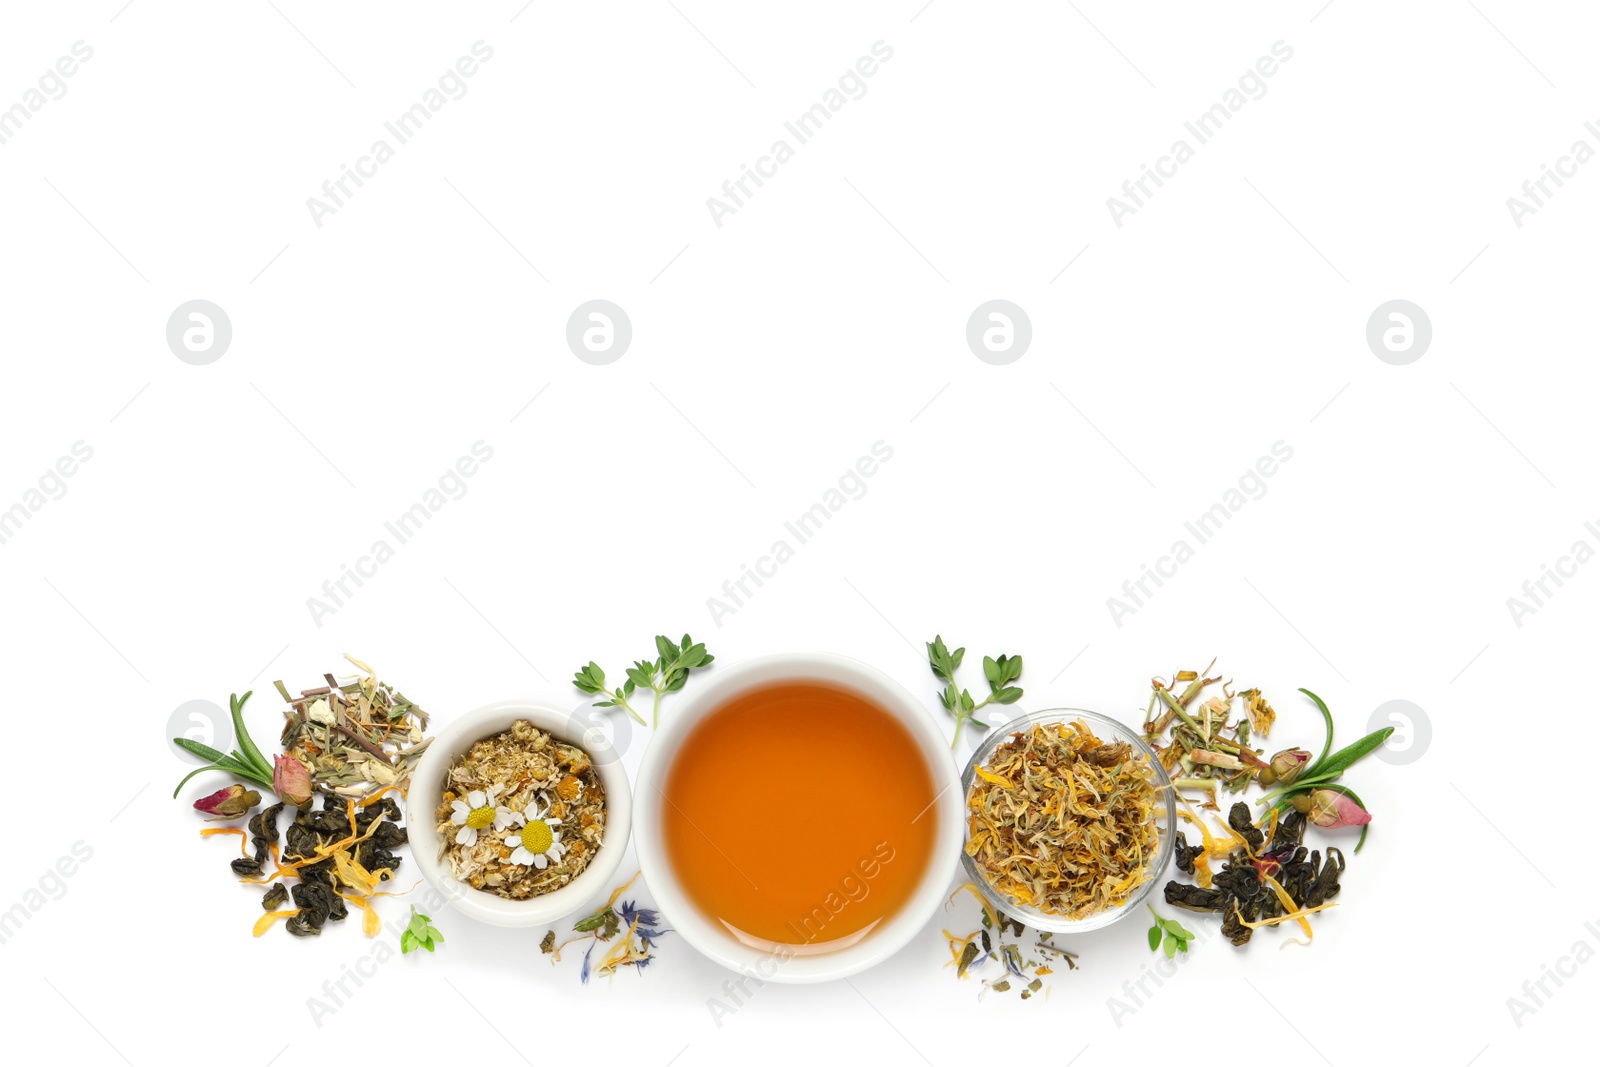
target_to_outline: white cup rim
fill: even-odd
[[[886,960],[910,942],[943,907],[961,846],[963,831],[958,771],[948,744],[928,708],[887,675],[857,660],[831,653],[784,653],[764,656],[716,670],[673,707],[671,715],[654,734],[637,778],[640,833],[634,843],[642,874],[667,924],[695,949],[726,968],[774,982],[796,984],[822,982],[850,976]],[[799,680],[846,688],[869,698],[906,726],[925,754],[936,791],[926,816],[937,820],[928,866],[906,904],[857,943],[825,953],[780,955],[783,950],[745,944],[706,918],[683,889],[672,870],[661,832],[662,784],[683,741],[705,716],[742,692],[784,680]]]

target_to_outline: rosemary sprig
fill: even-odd
[[[947,684],[939,695],[940,703],[956,718],[956,731],[951,744],[952,750],[957,746],[963,723],[972,722],[974,729],[987,730],[989,726],[974,716],[977,711],[990,704],[1012,704],[1022,697],[1024,690],[1011,684],[1019,679],[1023,669],[1022,656],[1002,655],[998,658],[984,657],[983,669],[991,691],[982,701],[975,701],[970,692],[957,686],[954,676],[964,659],[965,647],[950,652],[939,634],[935,639],[926,645],[930,668],[935,676]]]
[[[648,690],[653,693],[651,726],[658,726],[660,705],[663,694],[682,690],[692,671],[710,665],[715,657],[707,652],[705,643],[697,643],[686,633],[679,643],[663,635],[655,637],[657,658],[636,660],[625,672],[626,679],[622,686],[612,689],[608,688],[605,672],[592,660],[574,674],[574,685],[584,693],[604,693],[607,699],[596,702],[596,707],[621,707],[643,726],[647,722],[628,700],[638,691]]]
[[[176,798],[183,785],[197,775],[210,770],[223,771],[269,789],[273,789],[273,771],[250,736],[242,718],[242,709],[252,694],[249,690],[241,697],[230,693],[230,711],[240,749],[228,754],[188,738],[174,738],[172,743],[210,762],[185,776],[174,790],[173,797]]]

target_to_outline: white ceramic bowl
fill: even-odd
[[[657,906],[671,927],[689,944],[719,964],[770,983],[816,983],[850,976],[887,959],[915,937],[942,908],[962,845],[962,796],[953,754],[929,710],[893,680],[856,660],[824,653],[770,655],[717,671],[702,682],[690,682],[686,697],[672,707],[647,750],[637,782],[640,834],[635,843],[640,867]],[[902,722],[923,751],[937,792],[924,817],[937,819],[928,867],[906,905],[856,942],[824,953],[807,954],[803,948],[749,943],[706,916],[689,898],[674,872],[664,848],[663,819],[665,780],[684,741],[707,715],[747,690],[785,681],[813,682],[848,689],[872,701]]]
[[[579,912],[591,901],[609,892],[625,851],[630,831],[632,804],[628,779],[619,757],[601,731],[591,730],[580,712],[536,700],[510,700],[486,706],[457,719],[439,730],[415,769],[407,798],[408,828],[412,856],[429,884],[461,913],[499,927],[525,927],[547,925]],[[508,730],[517,720],[525,720],[563,742],[580,746],[590,755],[606,793],[607,823],[603,843],[586,869],[568,885],[550,893],[525,900],[510,900],[476,889],[455,879],[438,858],[441,839],[434,822],[449,765],[478,741]]]

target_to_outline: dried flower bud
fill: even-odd
[[[1312,759],[1312,754],[1307,750],[1297,748],[1279,751],[1272,757],[1270,763],[1275,782],[1282,785],[1291,784],[1308,767]]]
[[[195,802],[193,807],[213,820],[233,819],[243,816],[260,803],[261,797],[259,793],[241,784],[237,784],[224,788]]]
[[[1347,826],[1362,826],[1370,822],[1372,817],[1363,807],[1347,794],[1334,789],[1319,789],[1312,792],[1309,818],[1318,826],[1324,828],[1335,828]]]
[[[273,788],[280,798],[298,806],[306,804],[311,799],[312,789],[309,771],[301,761],[292,756],[274,755]]]

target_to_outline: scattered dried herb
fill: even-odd
[[[312,785],[320,792],[360,799],[390,786],[406,791],[413,766],[432,740],[424,737],[429,715],[391,686],[379,680],[370,666],[346,654],[346,658],[363,673],[342,684],[330,674],[324,675],[325,685],[303,691],[299,698],[292,697],[282,681],[273,683],[289,707],[280,741],[287,756],[308,768]]]
[[[590,944],[584,955],[579,979],[586,985],[591,976],[611,977],[624,967],[633,967],[642,972],[653,959],[655,945],[670,929],[661,926],[661,917],[656,910],[637,907],[635,903],[618,900],[638,877],[638,873],[614,890],[603,907],[576,922],[573,929],[579,935],[557,945],[555,930],[549,930],[540,943],[541,952],[552,957],[552,964],[560,962],[560,952],[574,942],[588,940]],[[624,934],[602,957],[599,963],[591,966],[593,952],[599,944],[612,942],[620,933]]]
[[[1149,761],[1124,742],[1102,742],[1082,720],[1069,723],[1036,724],[1004,741],[976,772],[967,800],[969,831],[966,849],[988,882],[1014,903],[1076,920],[1122,904],[1150,876],[1147,868],[1159,842],[1154,810],[1157,791]]]
[[[647,721],[633,708],[628,699],[637,691],[648,690],[653,692],[651,727],[659,725],[659,713],[661,698],[664,693],[680,691],[684,686],[691,671],[709,666],[714,660],[703,643],[697,643],[685,633],[680,642],[675,644],[670,638],[659,634],[655,639],[657,657],[653,660],[639,660],[625,670],[626,682],[614,690],[608,688],[605,673],[593,659],[575,673],[574,683],[577,688],[588,694],[605,694],[607,699],[595,703],[596,707],[621,707],[642,725]]]
[[[410,919],[401,937],[401,950],[403,955],[419,949],[424,949],[430,953],[435,951],[436,944],[444,940],[443,935],[432,925],[430,916],[419,913],[413,905],[410,910]]]
[[[972,883],[967,883],[956,890],[946,905],[947,910],[962,892],[969,892],[979,901],[981,908],[981,928],[963,937],[944,930],[952,958],[949,966],[955,966],[958,979],[965,979],[989,962],[1002,964],[1003,973],[992,979],[983,979],[984,990],[1000,993],[1010,991],[1013,980],[1023,983],[1019,996],[1024,1000],[1029,999],[1044,987],[1044,978],[1055,972],[1050,962],[1065,963],[1069,970],[1076,970],[1078,955],[1051,943],[1052,933],[1042,931],[1031,945],[1023,944],[1029,930],[1023,923],[994,909]]]
[[[447,773],[435,817],[441,838],[440,861],[447,861],[453,877],[483,891],[514,900],[528,899],[564,887],[585,870],[603,843],[607,821],[606,792],[589,755],[579,747],[559,741],[521,719],[511,729],[474,743],[468,751],[456,757]]]
[[[991,691],[982,701],[975,701],[969,690],[958,688],[954,677],[964,658],[965,647],[951,652],[937,634],[934,640],[926,644],[930,668],[935,676],[947,684],[938,696],[942,705],[956,719],[956,731],[951,744],[952,750],[957,746],[963,724],[970,722],[974,729],[987,730],[989,725],[976,718],[976,712],[989,704],[1012,704],[1022,697],[1024,690],[1011,684],[1019,679],[1023,669],[1022,656],[1001,655],[998,659],[984,656],[983,669]]]

